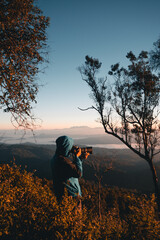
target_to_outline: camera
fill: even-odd
[[[81,147],[81,152],[82,154],[87,153],[92,154],[93,150],[92,152],[92,147],[83,147],[82,149]],[[73,146],[71,150],[71,153],[76,153],[77,151],[78,148],[79,150],[79,147],[75,146]]]
[[[92,147],[83,147],[85,148],[81,148],[81,152],[83,153],[87,153],[92,154]]]

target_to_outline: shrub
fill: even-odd
[[[20,168],[15,165],[12,168],[8,165],[2,165],[0,168],[1,181],[0,190],[0,198],[1,202],[0,213],[0,234],[7,238],[12,236],[12,239],[21,239],[28,238],[28,234],[34,238],[39,237],[40,240],[46,233],[50,232],[51,228],[50,223],[56,214],[58,210],[57,206],[56,199],[51,190],[46,183],[42,183],[41,179],[33,177],[33,173],[27,173],[25,170],[21,173]]]
[[[0,235],[0,239],[7,240],[31,239],[34,240],[79,240],[101,240],[136,239],[155,240],[159,239],[160,233],[160,221],[157,220],[156,215],[155,198],[153,194],[150,199],[145,195],[141,195],[134,192],[116,188],[112,189],[106,187],[102,189],[101,200],[101,219],[99,216],[97,186],[89,183],[82,182],[83,199],[83,212],[76,209],[77,204],[75,200],[65,194],[61,204],[58,204],[49,181],[35,177],[33,173],[29,173],[25,170],[22,170],[15,165],[11,166],[7,165],[0,165]]]

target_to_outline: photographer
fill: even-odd
[[[60,136],[56,141],[56,150],[55,154],[51,160],[51,164],[53,180],[53,184],[54,192],[56,196],[58,201],[61,201],[62,197],[64,194],[64,190],[66,187],[69,196],[75,197],[76,199],[80,198],[81,194],[81,190],[78,178],[80,178],[82,175],[83,170],[82,165],[82,159],[86,159],[89,155],[89,153],[84,152],[86,153],[81,154],[81,148],[80,148],[73,146],[73,139],[67,136]],[[71,154],[73,159],[69,158]]]

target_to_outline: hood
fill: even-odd
[[[73,139],[67,136],[62,136],[58,138],[57,137],[56,144],[57,144],[56,155],[59,155],[68,156],[71,149],[72,149],[73,145]]]

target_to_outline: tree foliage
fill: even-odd
[[[31,113],[31,103],[36,102],[35,98],[38,91],[38,85],[35,78],[39,70],[39,64],[46,60],[46,30],[49,24],[49,18],[45,17],[40,9],[35,6],[35,0],[2,0],[0,3],[0,52],[0,101],[0,107],[6,112],[10,112],[12,115],[12,122],[16,125],[25,127],[29,127],[29,119],[33,120]]]
[[[158,144],[159,122],[159,113],[160,87],[160,81],[159,77],[153,73],[149,64],[148,56],[147,52],[142,51],[137,58],[132,52],[127,53],[127,57],[131,63],[127,68],[120,68],[119,64],[112,65],[109,74],[113,76],[114,82],[111,88],[105,78],[97,79],[96,75],[101,65],[97,59],[86,56],[86,64],[79,68],[81,74],[84,81],[90,86],[92,93],[92,97],[96,105],[91,107],[98,111],[101,117],[101,121],[107,133],[112,134],[119,138],[124,143],[133,150],[135,142],[141,157],[143,156],[145,150],[147,157],[152,159],[155,153],[155,148]],[[106,103],[110,103],[111,108],[106,114],[105,110]],[[110,118],[114,111],[119,117]],[[96,62],[96,65],[95,65],[91,62]],[[137,150],[135,150],[136,154]]]
[[[160,81],[159,77],[155,75],[152,71],[148,61],[148,56],[147,52],[142,51],[137,58],[132,52],[127,53],[127,57],[131,63],[127,68],[129,69],[121,68],[117,65],[112,66],[109,74],[114,76],[115,82],[115,87],[112,92],[111,103],[113,107],[121,118],[121,127],[117,127],[113,131],[122,135],[124,142],[129,144],[132,148],[132,143],[136,143],[136,147],[139,153],[143,155],[144,153],[144,158],[148,160],[153,158],[158,144],[159,123],[159,110],[160,88]]]
[[[131,51],[126,56],[130,62],[127,68],[122,67],[118,64],[112,65],[109,73],[113,78],[113,83],[110,88],[106,78],[98,80],[96,75],[101,65],[99,60],[86,56],[86,63],[79,68],[83,80],[88,84],[91,89],[95,105],[90,108],[95,109],[100,114],[101,122],[106,133],[114,136],[120,140],[134,152],[147,161],[151,170],[154,182],[156,197],[159,198],[158,183],[158,179],[155,167],[154,168],[153,160],[154,156],[160,152],[157,148],[159,146],[160,132],[160,122],[159,115],[160,111],[159,107],[160,93],[160,77],[154,73],[150,64],[148,53],[144,51],[142,51],[137,58]],[[110,108],[106,110],[106,104],[110,104]]]
[[[150,58],[151,66],[154,67],[152,68],[156,70],[160,70],[160,37],[154,44],[154,48],[150,53]]]

